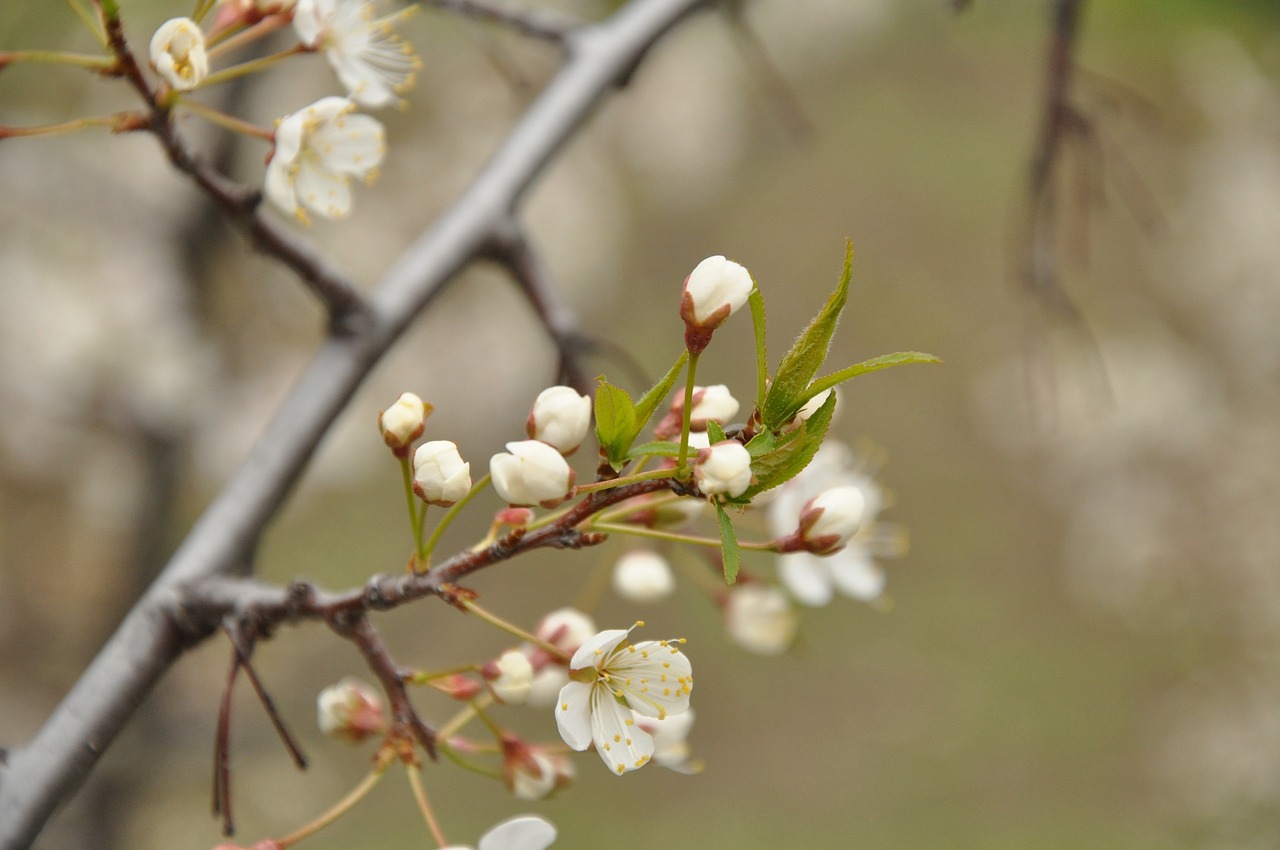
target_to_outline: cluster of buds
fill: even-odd
[[[575,476],[565,457],[579,448],[588,433],[591,416],[591,399],[568,386],[555,386],[542,391],[535,400],[526,422],[526,431],[531,439],[506,443],[506,451],[491,456],[489,467],[493,486],[500,498],[514,506],[538,505],[549,509],[561,503],[572,492]]]

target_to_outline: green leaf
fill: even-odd
[[[847,300],[852,270],[852,243],[847,241],[844,268],[836,290],[831,294],[823,308],[802,333],[782,360],[762,406],[762,419],[765,429],[777,429],[789,422],[803,402],[812,379],[826,358],[832,336]]]
[[[645,426],[658,406],[670,393],[688,359],[688,351],[684,350],[666,375],[644,394],[635,406],[635,430],[632,436],[633,439]]]
[[[748,300],[752,316],[755,344],[757,375],[756,409],[761,409],[765,400],[768,384],[768,373],[766,343],[766,321],[763,297],[757,287],[751,293]]]
[[[726,435],[719,423],[713,420],[707,420],[707,431],[710,445],[714,445],[727,439]]]
[[[872,358],[844,369],[815,381],[810,387],[801,401],[801,406],[812,397],[843,382],[864,374],[895,366],[919,363],[942,363],[941,359],[933,355],[921,352],[897,352]]]
[[[598,381],[595,397],[596,432],[601,451],[614,468],[619,468],[624,461],[636,433],[634,426],[636,418],[635,406],[629,394],[624,390],[610,384],[601,376]]]
[[[760,493],[778,486],[793,478],[807,466],[820,447],[829,426],[836,402],[834,393],[804,422],[792,432],[784,436],[784,440],[772,451],[752,460],[752,470],[756,480],[744,493],[731,503],[745,503]]]
[[[741,557],[735,531],[727,513],[722,505],[716,504],[717,513],[721,537],[723,567],[726,584],[731,585],[735,583],[739,570]]]
[[[679,444],[672,441],[652,441],[633,446],[626,452],[626,459],[631,460],[646,455],[677,458],[679,451]]]

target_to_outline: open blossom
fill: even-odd
[[[592,399],[567,386],[556,386],[543,390],[537,397],[527,420],[527,432],[530,438],[547,443],[566,455],[575,451],[585,438],[589,428],[592,409]]]
[[[403,449],[422,435],[426,418],[431,410],[415,393],[406,392],[402,394],[393,405],[379,414],[379,426],[386,444],[393,449]]]
[[[733,440],[726,440],[699,451],[694,466],[694,480],[705,495],[725,494],[731,497],[740,496],[750,485],[752,477],[750,454],[742,444]]]
[[[634,602],[649,602],[668,597],[675,589],[675,580],[666,558],[649,549],[633,549],[624,554],[615,565],[612,577],[613,588],[621,596]]]
[[[754,583],[743,583],[730,590],[724,609],[725,628],[730,639],[747,650],[762,655],[779,655],[789,648],[796,634],[798,623],[797,618],[786,596],[777,588]]]
[[[193,20],[184,17],[171,19],[160,26],[154,34],[150,43],[150,57],[152,66],[169,85],[178,90],[187,91],[195,88],[208,75],[208,63],[204,35],[200,28]]]
[[[554,842],[557,834],[555,827],[551,823],[540,817],[529,815],[524,815],[509,819],[495,826],[479,839],[477,850],[544,850]],[[440,850],[470,850],[470,848],[460,845],[451,845]]]
[[[494,454],[490,460],[490,472],[494,489],[503,500],[513,505],[538,505],[552,507],[565,499],[573,485],[574,473],[558,450],[536,439],[506,443],[507,452]]]
[[[605,764],[619,775],[643,766],[654,756],[655,744],[650,734],[637,727],[633,712],[660,719],[687,711],[692,687],[691,666],[686,656],[672,644],[683,641],[645,641],[634,644],[622,644],[632,630],[604,630],[582,645],[570,661],[570,681],[561,691],[555,714],[561,736],[572,749],[582,751],[593,743]]]
[[[462,460],[454,443],[450,441],[429,441],[418,447],[413,458],[414,477],[413,492],[429,504],[445,507],[451,506],[463,498],[470,492],[472,483],[469,473],[469,463]]]
[[[351,204],[349,181],[352,177],[371,181],[385,152],[383,126],[368,115],[352,114],[356,105],[344,97],[325,97],[304,109],[281,118],[275,132],[275,147],[265,175],[265,191],[268,198],[280,208],[306,223],[308,211],[332,219],[342,218],[349,213]]]
[[[385,730],[386,724],[382,700],[373,689],[356,679],[348,678],[323,690],[317,698],[318,725],[324,734],[356,741]]]
[[[369,0],[297,0],[292,25],[305,47],[322,51],[352,99],[367,108],[379,108],[399,103],[401,94],[411,87],[419,63],[410,45],[396,34],[393,25],[401,12],[377,18],[374,3]]]
[[[634,713],[636,724],[653,738],[655,747],[652,759],[654,763],[680,773],[691,774],[701,771],[701,764],[691,759],[691,750],[687,739],[691,731],[695,717],[695,711],[691,708],[680,714],[668,715],[664,720]]]

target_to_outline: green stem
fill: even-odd
[[[216,4],[216,0],[197,0],[197,4],[191,16],[192,20],[198,23],[209,13]]]
[[[437,730],[437,741],[447,742],[472,720],[476,717],[476,705],[489,706],[492,702],[492,695],[484,693],[461,710],[452,718]]]
[[[688,478],[689,472],[687,465],[691,416],[697,365],[701,353],[690,352],[684,399],[680,445],[677,461],[677,477],[683,480]]]
[[[438,821],[430,804],[423,784],[419,767],[412,764],[406,763],[408,778],[415,798],[427,824],[438,846],[442,848],[448,845],[444,836]]]
[[[412,685],[426,685],[437,679],[443,678],[457,674],[476,671],[478,666],[471,664],[464,664],[450,668],[428,671],[417,671],[404,678],[405,684]]]
[[[568,662],[569,658],[561,649],[506,621],[482,608],[474,600],[463,599],[459,602],[464,608],[486,622],[521,639],[540,647],[554,657]]]
[[[50,135],[76,131],[93,127],[102,127],[115,128],[121,125],[124,115],[111,115],[109,116],[95,116],[82,118],[60,123],[28,127],[11,127],[0,124],[0,140],[15,137],[28,137]]]
[[[622,525],[594,522],[589,526],[592,530],[668,541],[717,548],[721,546],[720,538],[712,538],[695,535],[680,534],[642,526]],[[756,551],[776,551],[776,547],[771,542],[740,543],[740,548]]]
[[[194,114],[218,126],[248,136],[274,142],[274,132],[257,126],[222,112],[198,101],[189,99],[184,96],[179,96],[177,102],[184,108]]]
[[[425,562],[430,556],[445,530],[465,506],[482,490],[489,485],[491,480],[490,475],[486,475],[473,484],[469,492],[460,500],[450,507],[433,531],[422,549],[422,557]]]
[[[465,759],[451,747],[438,740],[437,745],[439,752],[456,765],[464,769],[488,778],[500,780],[504,778],[501,771],[477,764]]]
[[[66,0],[67,4],[75,15],[90,32],[98,43],[105,47],[108,43],[106,36],[97,17],[90,14],[89,10],[83,7],[79,0]]]
[[[603,511],[596,515],[594,522],[610,523],[619,518],[624,517],[651,510],[656,510],[685,497],[674,493],[666,493],[639,504],[624,502],[619,506]]]
[[[597,492],[641,481],[676,477],[676,469],[656,469],[649,471],[579,486],[575,490],[575,494]]]
[[[300,45],[295,46],[275,54],[239,64],[208,75],[200,84],[201,89],[257,72],[286,58],[300,53],[307,52],[307,48]]]
[[[282,849],[309,837],[335,821],[343,815],[368,794],[381,778],[390,762],[389,757],[380,755],[373,769],[349,794],[315,820],[283,838],[275,840],[274,846]]]
[[[421,514],[419,513],[418,500],[413,491],[413,474],[409,457],[407,455],[398,458],[401,468],[403,489],[409,514],[411,528],[414,540],[415,570],[420,566],[425,565],[423,534],[423,521],[428,507],[425,503],[421,505]]]
[[[21,50],[19,51],[0,51],[0,67],[16,62],[57,63],[98,71],[102,71],[112,67],[116,61],[113,57],[77,53],[65,51],[43,50]]]
[[[489,716],[487,712],[473,701],[473,707],[475,711],[475,715],[484,724],[499,743],[501,743],[504,737],[504,732]]]

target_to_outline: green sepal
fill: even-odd
[[[671,391],[688,359],[688,351],[684,350],[680,355],[667,374],[643,395],[635,406],[635,429],[632,436],[633,440],[646,425],[654,412]]]
[[[778,429],[793,418],[807,396],[811,381],[826,358],[830,342],[842,311],[847,301],[852,269],[853,254],[851,241],[847,241],[845,262],[840,281],[822,309],[801,334],[782,360],[762,406],[763,425],[765,429]]]
[[[707,432],[710,444],[714,445],[727,439],[727,436],[719,423],[713,420],[707,420]]]
[[[829,426],[837,399],[833,393],[810,417],[791,432],[784,434],[773,450],[753,458],[751,466],[755,481],[744,493],[729,502],[735,504],[745,504],[760,493],[778,486],[795,477],[807,466],[820,447]]]
[[[739,570],[741,557],[735,530],[727,513],[722,505],[715,504],[720,530],[724,577],[727,585],[735,584]]]
[[[616,469],[620,468],[635,437],[636,407],[629,394],[624,390],[610,384],[601,376],[597,380],[594,408],[596,423],[596,433],[602,455]]]
[[[942,363],[941,359],[933,355],[922,352],[896,352],[891,354],[877,356],[848,367],[814,382],[805,394],[800,406],[816,395],[841,383],[864,374],[895,366],[919,363]]]

